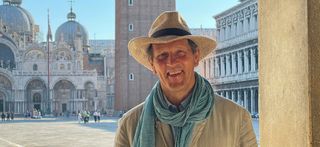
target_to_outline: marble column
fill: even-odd
[[[249,56],[250,58],[248,50],[246,48],[244,51],[244,64],[245,68],[244,66],[244,71],[246,74],[249,70]]]
[[[233,102],[234,100],[235,102],[235,91],[233,89],[232,91],[231,94],[232,92],[232,97],[231,97]]]
[[[215,71],[214,74],[215,72],[214,77],[218,77],[219,75],[218,61],[218,59],[219,58],[215,57],[214,58],[215,64],[214,62],[215,66],[214,69],[215,67]]]
[[[247,91],[248,93],[247,89],[244,89],[244,106],[248,111],[248,94]]]
[[[237,58],[236,60],[235,56],[236,58],[235,53],[231,53],[231,59],[232,71],[231,75],[232,73],[232,75],[236,74],[236,62]]]
[[[229,99],[230,97],[229,91],[226,91],[226,98]]]
[[[230,70],[230,55],[228,54],[224,55],[226,56],[226,74],[227,76],[230,75],[231,71]]]
[[[251,112],[253,115],[256,111],[255,108],[255,101],[254,88],[250,88],[250,93],[251,93],[250,97],[251,101]]]
[[[240,89],[236,92],[238,92],[238,98],[237,102],[240,106],[241,104],[241,89]]]
[[[254,47],[251,47],[250,50],[251,66],[251,70],[249,71],[254,72],[256,70],[255,66],[256,68],[255,57],[255,51]]]
[[[225,75],[225,55],[223,55],[220,57],[221,63],[221,77],[224,77]]]
[[[243,58],[242,53],[243,52],[239,51],[237,52],[238,56],[238,74],[241,74],[243,72],[242,65],[242,56]]]

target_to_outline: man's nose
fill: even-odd
[[[169,55],[168,61],[167,64],[173,66],[171,65],[175,65],[177,62],[176,61],[176,57],[173,55]]]

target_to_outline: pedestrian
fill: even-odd
[[[14,120],[14,112],[12,110],[11,115],[11,120]]]
[[[94,120],[96,124],[97,121],[97,112],[96,110],[93,114]]]
[[[78,122],[79,124],[82,120],[82,116],[80,112],[78,114]]]
[[[8,122],[10,119],[10,112],[7,112],[6,117]]]
[[[2,112],[1,117],[2,121],[5,121],[5,117],[6,117],[4,113],[5,112]]]
[[[119,125],[115,137],[115,147],[125,147],[129,146],[140,147],[158,147],[162,146],[179,147],[231,147],[235,146],[246,147],[257,147],[256,137],[253,130],[251,118],[247,110],[233,102],[220,96],[215,94],[209,82],[194,71],[200,60],[204,58],[213,51],[216,46],[216,41],[209,37],[197,35],[192,35],[186,23],[179,13],[175,11],[168,11],[159,15],[153,23],[150,28],[148,36],[138,37],[131,39],[128,44],[129,54],[136,60],[154,73],[160,79],[155,84],[144,102],[135,107],[122,116],[119,121]]]
[[[99,110],[97,113],[97,119],[100,124],[100,120],[101,114]]]

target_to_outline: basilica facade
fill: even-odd
[[[55,33],[55,41],[51,41],[51,30],[48,31],[48,42],[38,42],[36,37],[40,27],[36,25],[31,15],[28,11],[21,7],[22,0],[3,0],[3,5],[0,5],[0,112],[13,112],[17,114],[22,114],[33,109],[37,109],[47,114],[60,114],[76,112],[82,110],[87,110],[92,111],[97,110],[101,111],[107,109],[107,101],[106,97],[107,85],[106,74],[102,72],[99,74],[96,69],[90,67],[90,63],[88,33],[84,27],[76,21],[76,15],[71,9],[67,16],[67,21],[60,25]],[[104,62],[98,66],[105,68]]]

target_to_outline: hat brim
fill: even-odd
[[[168,36],[155,38],[149,37],[139,37],[131,39],[128,44],[128,49],[129,51],[131,56],[136,59],[136,61],[143,65],[148,69],[152,71],[152,67],[149,61],[148,60],[148,55],[146,50],[147,50],[151,43],[152,44],[159,44],[168,43],[179,40],[184,39],[189,39],[193,41],[198,47],[200,55],[200,60],[207,56],[210,53],[215,49],[216,45],[216,41],[213,39],[208,37],[197,35],[187,35],[183,36]]]

